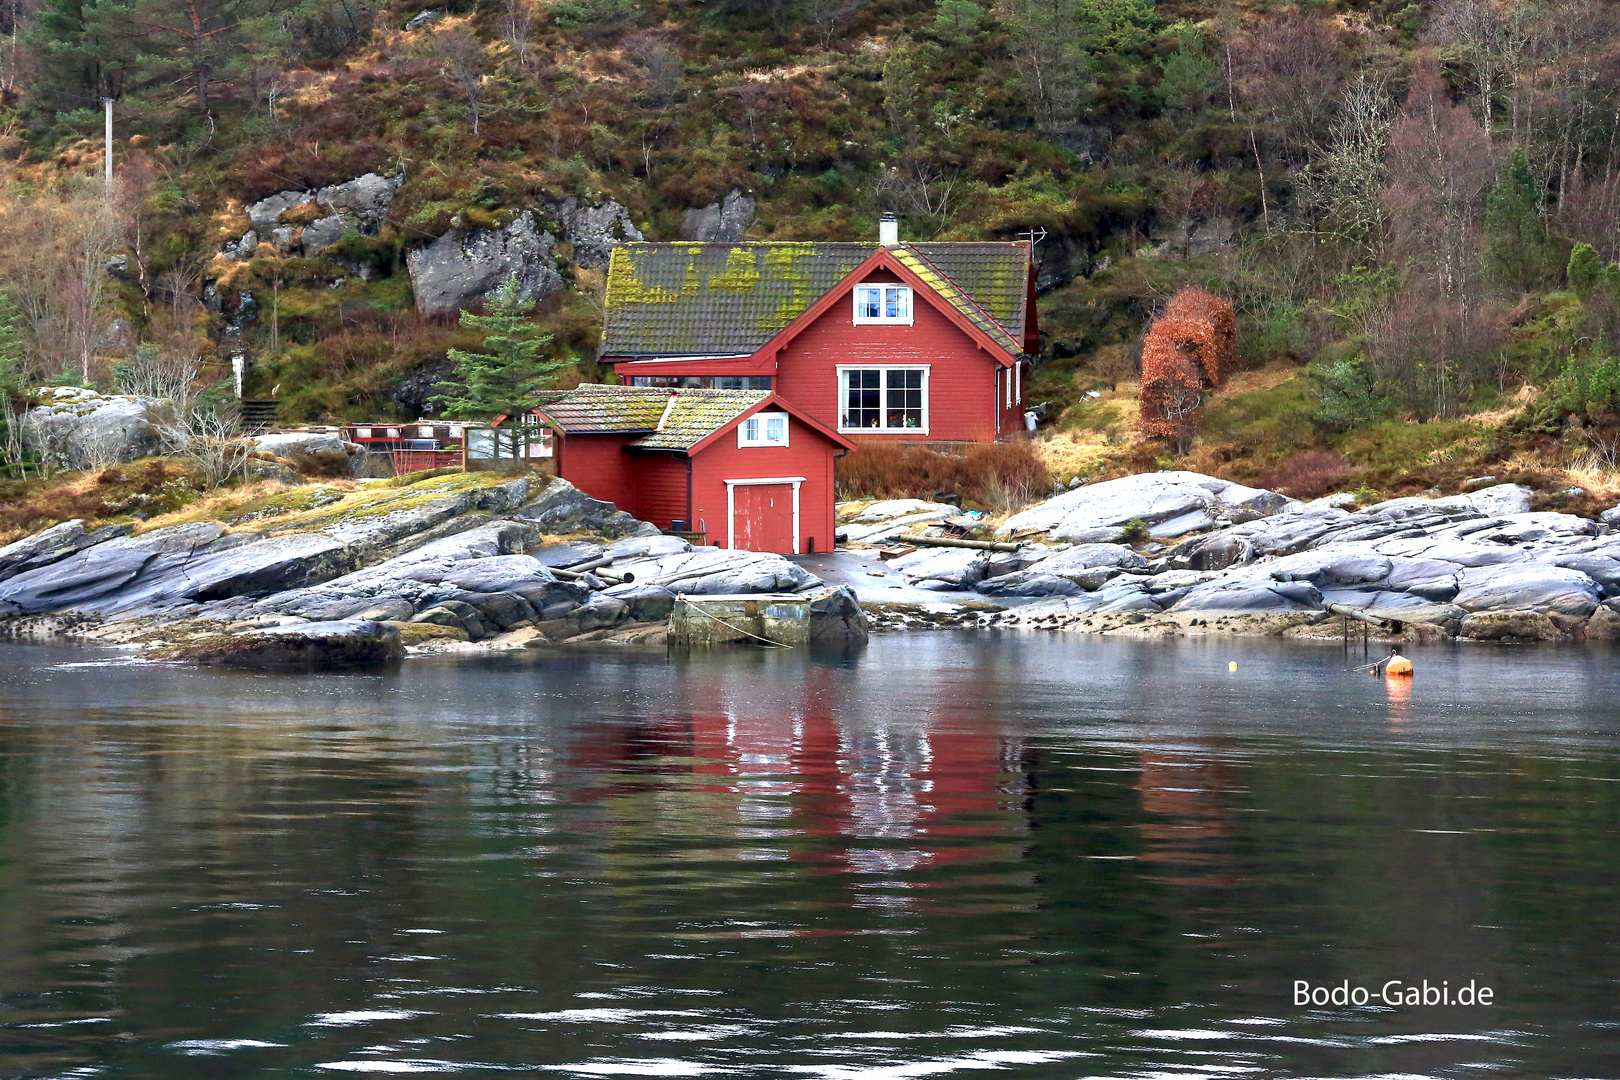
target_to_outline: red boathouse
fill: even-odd
[[[706,545],[790,554],[832,550],[834,543],[834,459],[854,446],[849,440],[770,391],[585,385],[536,409],[534,414],[559,434],[554,447],[558,474],[580,490],[667,530],[703,532]]]

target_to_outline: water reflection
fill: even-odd
[[[1611,653],[1457,650],[1422,655],[1420,687],[1345,672],[1337,649],[1249,644],[1233,679],[1231,646],[921,635],[881,640],[857,658],[732,653],[672,659],[611,652],[409,665],[395,676],[280,678],[145,667],[65,667],[57,650],[0,650],[0,1074],[189,1077],[324,1072],[560,1071],[570,1075],[934,1076],[998,1070],[1020,1076],[1601,1074],[1620,1019],[1613,997],[1620,773]],[[1427,978],[1489,981],[1502,1001],[1476,1011],[1294,1008],[1290,982]]]

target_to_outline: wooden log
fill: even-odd
[[[914,544],[933,546],[962,548],[1003,552],[1016,552],[1020,550],[1021,545],[1013,543],[921,536],[910,536],[905,539]]]
[[[551,572],[556,576],[565,580],[576,580],[591,572],[608,565],[613,561],[613,557],[601,557],[564,568],[551,568]],[[634,574],[627,572],[619,573],[602,572],[595,574],[598,578],[610,584],[634,583]]]
[[[1357,620],[1376,627],[1398,631],[1402,629],[1403,624],[1401,620],[1378,617],[1367,613],[1364,609],[1359,609],[1340,604],[1329,604],[1326,609],[1331,613]]]

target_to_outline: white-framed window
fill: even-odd
[[[908,286],[877,283],[858,284],[854,290],[854,324],[895,324],[912,325],[912,289]]]
[[[902,431],[926,435],[929,425],[928,402],[929,367],[925,366],[893,367],[848,365],[838,367],[840,407],[839,429],[843,431]]]
[[[789,430],[788,415],[784,412],[760,412],[743,420],[738,427],[738,444],[739,448],[754,447],[785,447],[789,445]]]

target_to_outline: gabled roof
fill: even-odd
[[[879,249],[866,243],[743,243],[739,244],[633,243],[618,245],[611,256],[605,305],[602,350],[604,356],[705,356],[748,355],[759,349]],[[887,249],[966,317],[1017,355],[1024,337],[1030,256],[1028,244],[1016,242],[898,244]]]
[[[768,404],[789,412],[839,445],[852,448],[853,443],[797,411],[767,390],[729,390],[584,384],[533,411],[567,435],[646,433],[626,446],[640,449],[686,451],[699,449],[733,422]]]

